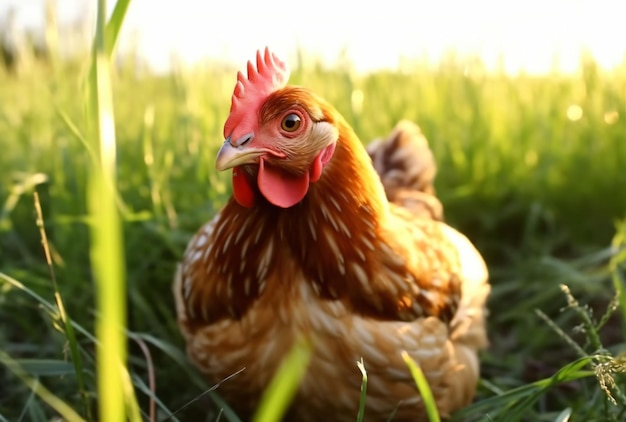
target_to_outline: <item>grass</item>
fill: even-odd
[[[107,30],[101,21],[95,56],[47,63],[38,61],[18,75],[0,72],[0,325],[0,420],[48,420],[55,414],[69,420],[153,419],[158,420],[234,420],[238,418],[187,363],[174,319],[170,287],[174,267],[192,233],[220,207],[229,195],[228,177],[214,170],[214,155],[221,142],[235,71],[216,65],[157,76],[129,57],[111,68],[107,63],[127,2],[120,2]],[[487,74],[479,61],[450,57],[435,68],[418,64],[408,71],[355,75],[347,68],[295,67],[293,82],[310,87],[334,103],[365,140],[386,134],[399,118],[417,121],[430,140],[439,164],[438,193],[446,206],[446,219],[469,235],[486,257],[493,278],[489,324],[491,347],[481,357],[483,373],[477,401],[458,417],[464,420],[592,421],[623,420],[626,402],[622,372],[626,310],[626,192],[626,64],[612,72],[600,70],[590,56],[583,57],[578,75],[551,74],[542,76]],[[296,367],[307,360],[298,350],[293,356]],[[109,115],[116,131],[102,131]],[[33,192],[38,193],[41,218],[37,215]],[[364,400],[368,400],[364,361]],[[48,237],[42,249],[42,231]],[[282,410],[277,401],[274,416]]]
[[[414,379],[419,392],[423,399],[426,412],[429,422],[440,422],[440,417],[435,400],[427,380],[421,369],[406,351],[402,351],[402,356],[409,369],[411,374]]]
[[[124,12],[128,5],[128,0],[117,3],[111,23],[107,28],[105,19],[106,0],[99,0],[96,23],[96,32],[88,81],[87,135],[93,140],[93,151],[97,151],[88,170],[87,191],[87,207],[89,215],[90,261],[94,278],[96,309],[95,331],[98,341],[96,348],[98,411],[99,419],[122,421],[128,418],[133,421],[141,420],[137,403],[126,365],[127,357],[127,346],[124,334],[127,320],[126,287],[123,235],[116,200],[116,154],[115,121],[110,72],[110,59],[121,23]],[[76,342],[68,337],[68,342],[75,349]]]
[[[277,372],[264,393],[261,399],[261,403],[253,418],[253,422],[261,422],[277,420],[285,413],[295,394],[301,380],[304,375],[310,359],[312,350],[311,345],[307,342],[301,339],[285,357]]]

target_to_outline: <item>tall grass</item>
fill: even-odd
[[[53,416],[91,420],[153,419],[158,420],[237,420],[236,415],[187,363],[173,315],[170,284],[175,265],[192,233],[222,205],[229,194],[229,181],[213,167],[234,80],[234,70],[216,63],[199,69],[178,69],[167,75],[154,75],[128,56],[116,64],[110,60],[128,1],[119,1],[107,25],[101,12],[92,56],[33,66],[18,76],[0,72],[0,330],[0,420],[48,420]],[[621,352],[624,346],[626,252],[625,248],[626,178],[626,64],[613,71],[600,70],[590,57],[582,57],[580,72],[574,75],[549,74],[544,76],[487,74],[479,61],[450,57],[435,68],[418,64],[404,71],[354,75],[347,68],[327,69],[317,66],[296,69],[293,82],[312,88],[337,106],[365,140],[386,134],[400,117],[417,121],[431,142],[439,167],[437,190],[445,205],[447,219],[468,234],[487,258],[493,281],[489,322],[491,347],[482,357],[483,373],[478,400],[459,417],[471,420],[617,420],[623,416]],[[32,193],[38,193],[42,219],[38,225]],[[574,302],[564,295],[560,285],[567,285]],[[48,263],[42,245],[42,229],[46,239]],[[276,402],[274,417],[285,403]],[[293,360],[303,366],[303,354]],[[607,307],[615,312],[603,318]]]
[[[106,26],[106,0],[98,0],[95,37],[88,86],[89,107],[87,113],[88,132],[94,144],[95,159],[90,168],[87,188],[90,237],[90,255],[96,290],[96,325],[95,330],[98,342],[96,357],[97,366],[99,419],[105,421],[141,420],[133,386],[126,366],[127,352],[125,333],[127,314],[123,234],[116,200],[117,189],[115,120],[110,73],[111,57],[129,0],[117,2],[111,22]]]

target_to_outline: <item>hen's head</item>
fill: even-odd
[[[306,89],[286,85],[289,75],[288,66],[266,48],[263,55],[257,51],[256,66],[248,61],[247,78],[239,71],[229,116],[224,124],[224,136],[226,140],[217,155],[216,167],[219,171],[233,168],[233,194],[238,203],[246,207],[252,207],[259,194],[276,207],[288,208],[298,203],[307,195],[310,184],[318,181],[334,153],[339,133],[328,105]]]

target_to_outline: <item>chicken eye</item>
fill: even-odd
[[[290,113],[283,118],[281,122],[281,127],[284,131],[289,132],[294,132],[299,128],[301,124],[301,120],[299,116],[298,115],[294,113]]]

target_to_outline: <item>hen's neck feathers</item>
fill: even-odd
[[[309,199],[312,203],[311,205],[314,209],[317,202],[325,202],[327,198],[336,199],[340,196],[350,207],[343,211],[349,213],[352,211],[358,213],[359,207],[369,207],[375,219],[380,218],[387,210],[388,204],[384,190],[378,175],[371,164],[371,160],[361,142],[352,129],[336,111],[335,124],[339,130],[339,137],[335,155],[325,170],[323,176],[317,184],[312,185]]]
[[[450,319],[453,307],[444,302],[446,296],[429,294],[425,285],[416,278],[415,268],[408,267],[402,251],[412,246],[402,243],[387,225],[393,218],[383,187],[360,140],[338,112],[321,102],[325,121],[335,124],[339,133],[335,153],[318,182],[311,185],[308,193],[300,203],[287,209],[279,208],[262,199],[253,208],[244,208],[231,199],[222,211],[214,229],[210,254],[204,254],[206,260],[191,271],[200,275],[216,273],[220,275],[214,282],[195,285],[189,294],[191,316],[206,321],[241,317],[266,288],[266,277],[271,273],[283,274],[293,271],[293,262],[320,297],[342,301],[355,312],[378,318],[407,320],[426,315],[437,315],[444,319]],[[280,286],[270,287],[288,290],[304,280],[289,275],[271,278],[280,282]]]

